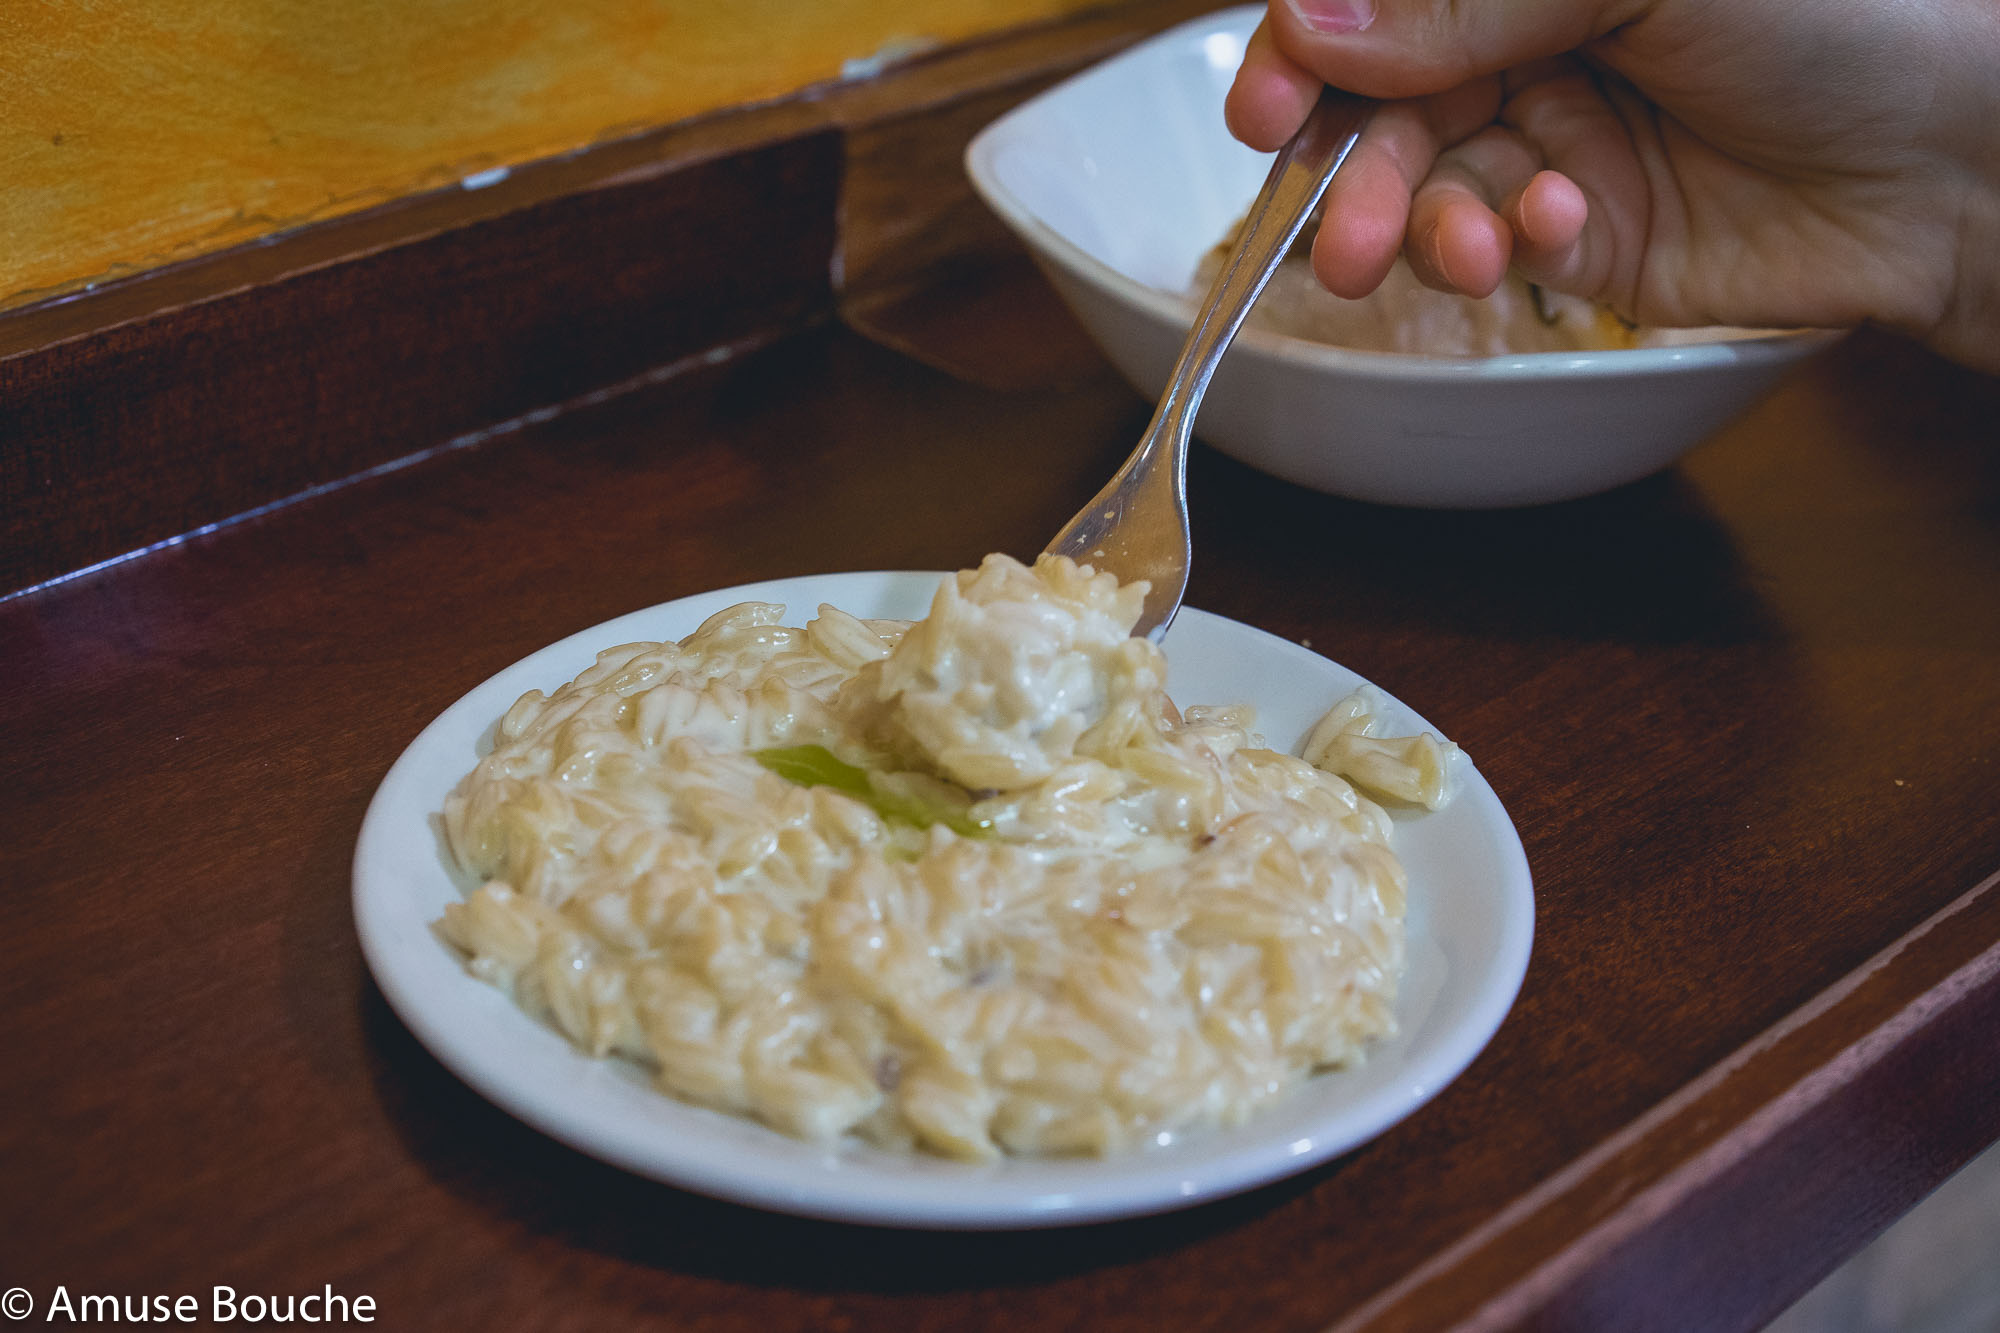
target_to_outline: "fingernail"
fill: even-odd
[[[1336,35],[1364,30],[1372,23],[1375,13],[1373,0],[1285,0],[1304,26],[1317,33]]]

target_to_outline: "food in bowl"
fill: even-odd
[[[1581,352],[1671,346],[1759,335],[1755,331],[1726,328],[1664,329],[1636,326],[1605,305],[1541,287],[1510,269],[1495,292],[1481,299],[1425,287],[1403,257],[1396,259],[1383,283],[1365,298],[1343,299],[1325,290],[1312,271],[1310,256],[1317,225],[1312,223],[1283,258],[1245,321],[1251,327],[1347,349],[1440,357],[1476,357],[1548,352]],[[1233,249],[1234,232],[1205,255],[1185,295],[1197,301],[1204,297]]]
[[[592,1053],[640,1061],[666,1092],[821,1142],[850,1134],[879,1145],[978,1160],[1009,1154],[1104,1153],[1243,1118],[1319,1069],[1354,1062],[1394,1026],[1406,887],[1382,801],[1437,807],[1446,798],[1452,747],[1429,736],[1383,737],[1372,693],[1343,699],[1309,735],[1301,759],[1259,747],[1246,708],[1174,709],[1159,648],[1130,634],[1144,590],[1057,558],[1028,567],[998,555],[943,581],[923,621],[860,620],[827,606],[803,628],[783,625],[783,607],[753,601],[719,612],[682,642],[620,645],[550,696],[531,690],[499,720],[493,749],[448,797],[442,817],[452,855],[484,882],[438,924],[472,969]]]

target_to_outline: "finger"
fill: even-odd
[[[1438,93],[1478,76],[1582,47],[1642,13],[1653,0],[1521,0],[1468,3],[1463,0],[1270,0],[1267,22],[1272,44],[1289,62],[1340,88],[1384,99],[1402,99]]]
[[[1652,185],[1635,151],[1631,129],[1615,108],[1599,80],[1574,63],[1567,71],[1525,84],[1508,96],[1503,122],[1537,147],[1548,170],[1524,183],[1520,196],[1503,209],[1517,238],[1516,265],[1534,282],[1575,295],[1614,303],[1632,314],[1641,258],[1656,227]]]
[[[1232,135],[1250,147],[1267,152],[1277,150],[1300,128],[1323,88],[1323,79],[1291,62],[1273,45],[1267,23],[1260,23],[1246,45],[1245,54],[1225,100],[1224,119]]]
[[[1514,249],[1513,227],[1500,211],[1518,197],[1542,165],[1539,155],[1513,130],[1492,126],[1443,152],[1413,197],[1406,249],[1418,280],[1437,289],[1479,297],[1490,295],[1504,277]]]
[[[1329,186],[1323,205],[1322,223],[1313,244],[1312,259],[1316,277],[1334,296],[1360,300],[1381,284],[1402,247],[1412,195],[1436,156],[1439,143],[1416,104],[1394,103],[1381,108]]]
[[[1511,240],[1506,223],[1471,193],[1457,190],[1432,194],[1422,225],[1413,225],[1405,248],[1413,272],[1425,285],[1441,291],[1481,298],[1490,295],[1504,278],[1511,256]]]
[[[1498,211],[1513,233],[1513,266],[1532,282],[1564,289],[1577,270],[1584,250],[1580,240],[1590,214],[1587,198],[1579,184],[1561,171],[1547,169],[1549,149],[1543,135],[1559,128],[1558,120],[1574,122],[1579,106],[1602,103],[1583,67],[1575,58],[1530,62],[1503,73],[1503,123],[1534,151],[1535,169],[1515,187],[1511,181],[1495,180],[1496,189],[1505,185],[1505,199]],[[1528,163],[1516,164],[1511,175],[1519,176]]]
[[[1583,237],[1589,218],[1588,200],[1580,186],[1558,171],[1541,170],[1507,201],[1501,212],[1513,234],[1513,265],[1530,281],[1565,291],[1588,266]]]
[[[1403,245],[1409,224],[1412,195],[1431,172],[1442,146],[1462,138],[1491,121],[1499,106],[1500,89],[1497,80],[1479,80],[1441,96],[1412,102],[1387,103],[1378,109],[1364,136],[1329,187],[1313,255],[1316,277],[1333,293],[1353,300],[1366,295],[1381,283]]]

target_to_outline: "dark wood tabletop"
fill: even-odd
[[[1069,390],[975,389],[839,329],[824,329],[0,604],[6,865],[0,1279],[36,1290],[368,1293],[390,1327],[686,1328],[1435,1327],[1557,1308],[1619,1315],[1576,1327],[1748,1327],[1995,1135],[1995,963],[2000,960],[2000,455],[1993,450],[1995,386],[1877,337],[1846,343],[1677,470],[1598,498],[1514,513],[1448,514],[1372,508],[1291,488],[1203,450],[1195,459],[1195,604],[1313,645],[1400,693],[1475,755],[1519,826],[1538,885],[1538,939],[1522,996],[1487,1051],[1430,1105],[1360,1150],[1293,1180],[1181,1214],[1030,1235],[913,1235],[769,1216],[630,1177],[540,1137],[461,1086],[391,1016],[362,964],[349,914],[349,856],[372,786],[423,724],[475,683],[545,643],[629,610],[692,592],[809,570],[954,567],[992,549],[1029,553],[1113,465],[1144,419],[1143,404],[1106,374]]]
[[[994,550],[1030,555],[1117,464],[1148,414],[1020,272],[936,281],[880,309],[798,321],[270,509],[0,602],[0,940],[0,1285],[51,1297],[258,1294],[369,1296],[384,1328],[697,1329],[1754,1329],[2000,1133],[2000,384],[1873,333],[1844,341],[1672,471],[1594,498],[1513,512],[1443,513],[1373,507],[1293,488],[1204,449],[1193,460],[1194,604],[1310,645],[1397,693],[1472,753],[1518,825],[1536,881],[1537,935],[1524,989],[1490,1046],[1433,1101],[1365,1146],[1289,1180],[1179,1213],[1010,1235],[908,1232],[795,1219],[696,1196],[607,1167],[524,1126],[461,1085],[401,1026],[365,970],[350,914],[350,863],[365,805],[389,765],[430,719],[479,681],[558,637],[680,595],[803,572],[956,568]]]

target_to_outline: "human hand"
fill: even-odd
[[[1480,297],[1493,291],[1510,262],[1534,283],[1603,302],[1644,325],[1842,326],[1873,321],[1905,332],[1964,362],[2000,371],[2000,9],[1989,0],[1732,0],[1486,0],[1271,0],[1226,103],[1230,129],[1253,148],[1274,149],[1301,123],[1323,82],[1388,101],[1330,189],[1312,259],[1319,279],[1335,294],[1357,298],[1378,286],[1400,249],[1427,285]]]

